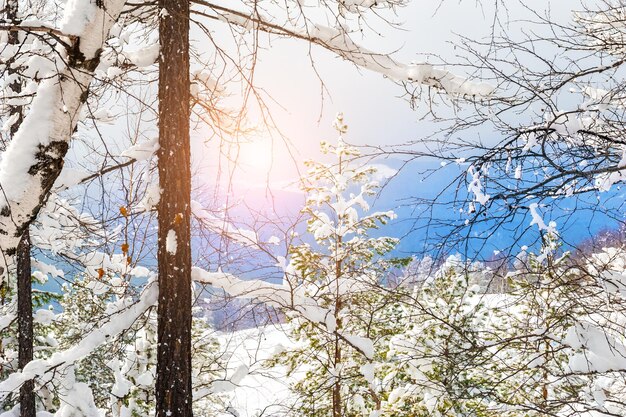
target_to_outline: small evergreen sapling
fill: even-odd
[[[394,331],[395,315],[399,313],[397,295],[384,286],[387,274],[393,267],[407,264],[405,259],[394,259],[387,256],[397,243],[397,239],[388,237],[369,237],[370,231],[394,219],[396,215],[391,211],[367,213],[370,208],[367,199],[376,193],[379,184],[371,179],[376,170],[370,166],[354,166],[353,161],[359,151],[342,141],[347,128],[340,113],[334,125],[340,136],[337,145],[321,142],[322,152],[336,157],[336,163],[308,162],[309,172],[303,188],[307,195],[304,212],[308,217],[308,232],[315,241],[291,247],[290,283],[306,289],[307,295],[316,301],[323,314],[301,314],[295,311],[287,312],[292,326],[292,336],[299,342],[295,348],[276,357],[274,362],[287,366],[289,375],[295,375],[294,391],[297,395],[296,408],[298,415],[310,417],[345,417],[377,414],[382,402],[382,398],[376,372],[386,353],[386,341]]]

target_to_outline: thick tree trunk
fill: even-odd
[[[19,346],[18,359],[18,365],[21,370],[33,359],[33,330],[31,265],[30,258],[31,246],[28,228],[24,233],[18,246],[17,261],[17,288],[18,306],[17,310],[18,318],[18,329],[19,335],[18,342]],[[34,380],[28,380],[21,386],[20,393],[20,417],[36,417],[36,412],[35,405],[34,384]]]
[[[191,357],[191,263],[190,236],[190,192],[191,188],[189,126],[190,109],[189,78],[189,2],[176,0],[159,0],[161,15],[159,28],[161,49],[159,64],[159,125],[160,147],[158,154],[159,179],[162,192],[158,208],[158,252],[159,274],[157,373],[156,388],[156,416],[161,417],[173,416],[182,417],[192,416]]]

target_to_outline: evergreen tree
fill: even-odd
[[[584,313],[582,300],[588,299],[581,287],[581,269],[572,267],[567,254],[558,257],[558,235],[547,232],[543,237],[543,245],[540,254],[530,253],[521,268],[510,273],[508,278],[511,291],[492,308],[494,317],[490,341],[494,354],[486,367],[486,374],[490,376],[495,400],[500,405],[501,415],[521,417],[535,417],[549,415],[566,415],[575,411],[575,405],[581,402],[582,387],[590,383],[589,377],[572,375],[568,360],[576,352],[564,342],[569,330],[578,322]]]
[[[293,311],[288,314],[292,326],[292,334],[299,342],[298,347],[277,357],[274,362],[287,365],[289,375],[295,375],[298,380],[292,388],[299,395],[296,407],[298,415],[343,417],[365,415],[380,408],[381,398],[375,378],[375,369],[384,356],[385,341],[394,331],[394,315],[399,312],[396,294],[384,287],[386,275],[394,266],[407,264],[407,260],[385,257],[396,245],[398,239],[386,237],[370,237],[367,233],[396,217],[392,211],[365,214],[370,208],[366,200],[375,194],[378,184],[371,179],[376,169],[367,166],[354,167],[352,161],[358,154],[357,150],[342,141],[347,129],[341,114],[336,118],[335,127],[340,135],[337,146],[322,142],[322,152],[337,157],[336,163],[328,164],[310,161],[307,182],[303,187],[308,195],[304,210],[308,217],[308,231],[315,241],[291,248],[291,282],[306,289],[307,295],[317,303],[318,309],[304,314]]]
[[[497,416],[488,411],[488,402],[484,399],[485,382],[478,367],[484,360],[484,350],[482,346],[482,333],[488,313],[478,283],[480,279],[479,265],[469,265],[457,256],[451,256],[435,273],[425,280],[421,286],[415,288],[410,301],[405,304],[401,320],[401,329],[391,340],[384,387],[388,395],[383,407],[383,416],[449,417],[466,416]]]
[[[76,381],[88,384],[93,394],[94,404],[112,416],[142,417],[155,413],[155,390],[157,359],[157,318],[155,309],[151,309],[129,329],[98,348],[94,352],[77,363],[73,369]],[[128,291],[128,284],[111,276],[97,278],[85,275],[64,286],[61,304],[63,312],[53,324],[53,331],[58,341],[57,349],[61,350],[75,344],[102,322],[107,320],[109,303],[123,299]],[[193,402],[194,411],[203,416],[215,416],[223,401],[219,396],[211,393],[210,383],[221,376],[223,365],[220,359],[220,346],[205,320],[195,316],[192,321],[192,332],[195,342],[192,347],[193,370],[192,375],[192,387],[194,391],[204,393]],[[119,282],[110,286],[109,282]]]

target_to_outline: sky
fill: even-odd
[[[337,113],[342,111],[349,128],[344,140],[352,144],[381,146],[416,141],[431,133],[437,126],[423,116],[427,102],[419,102],[416,109],[411,108],[399,85],[377,73],[361,69],[325,50],[294,39],[275,39],[260,35],[254,82],[263,92],[276,127],[283,135],[260,127],[259,113],[252,104],[248,110],[250,125],[259,127],[247,143],[230,147],[210,137],[209,128],[200,124],[192,135],[192,153],[195,191],[193,197],[209,209],[228,207],[228,215],[242,224],[252,225],[260,215],[285,223],[299,215],[305,196],[299,189],[299,178],[306,173],[302,162],[308,159],[325,160],[318,150],[320,140],[335,142],[338,135],[331,125]],[[392,18],[399,25],[396,29],[373,19],[370,30],[358,42],[372,51],[391,52],[400,63],[454,61],[461,52],[454,44],[462,35],[475,40],[489,38],[495,10],[492,2],[424,0],[411,2]],[[430,217],[415,218],[428,207],[406,198],[432,198],[468,167],[450,166],[425,179],[423,171],[439,167],[439,161],[418,160],[405,167],[388,183],[375,201],[374,209],[383,210],[393,209],[399,214],[398,220],[376,233],[404,238],[399,246],[402,254],[422,253],[426,240],[445,234],[447,229],[424,229]],[[563,2],[531,0],[526,2],[506,1],[507,10],[498,9],[498,16],[522,21],[530,15],[529,9],[541,13],[548,10],[555,20],[569,20],[571,7],[563,7]],[[566,223],[557,218],[569,242],[575,242],[586,238],[598,230],[614,224],[599,215],[589,220],[587,214],[582,214]],[[482,254],[485,258],[494,251],[517,250],[536,241],[536,237],[517,242],[514,236],[503,229],[492,237]],[[120,119],[103,129],[108,137],[133,136],[134,122]],[[153,113],[147,112],[139,132],[142,140],[157,135]],[[213,21],[213,39],[227,44],[233,40],[225,25]],[[232,83],[224,93],[224,105],[236,108],[241,93]],[[209,56],[213,48],[202,34],[192,32],[197,50]],[[398,158],[373,161],[385,172],[394,172],[402,163]],[[73,165],[90,164],[89,150],[75,150]],[[437,216],[446,219],[458,219],[458,208],[437,208]],[[154,90],[145,85],[136,93],[147,101],[154,100]],[[440,114],[452,113],[452,107],[438,101],[437,110]],[[519,217],[514,220],[528,228],[531,220]],[[112,113],[126,111],[126,103],[122,102]],[[127,146],[113,141],[108,147],[117,145],[119,153]],[[218,151],[218,144],[230,154],[230,160]],[[110,202],[111,210],[115,212],[117,202]],[[94,195],[95,204],[101,204],[98,196]],[[525,27],[524,22],[510,28]],[[566,207],[560,214],[567,213],[571,208]],[[460,246],[452,250],[464,251]],[[322,96],[322,80],[325,88]]]
[[[303,161],[307,159],[325,159],[319,152],[320,140],[335,142],[338,138],[332,124],[337,112],[343,112],[349,128],[344,140],[357,145],[386,145],[418,140],[432,131],[435,125],[421,118],[424,103],[414,110],[402,96],[402,87],[379,74],[360,69],[326,51],[297,40],[275,39],[270,43],[262,39],[254,80],[274,101],[268,100],[275,123],[289,143],[288,148],[279,135],[262,130],[251,136],[251,143],[240,145],[237,163],[230,162],[216,151],[217,140],[208,141],[208,129],[200,127],[192,134],[192,154],[195,190],[193,198],[209,209],[228,207],[227,214],[235,223],[248,227],[269,222],[286,224],[299,215],[306,195],[299,190],[299,176],[304,174]],[[457,35],[478,39],[489,35],[493,9],[479,7],[475,1],[426,1],[413,2],[398,11],[396,21],[402,23],[400,30],[380,24],[381,37],[368,37],[361,42],[372,51],[393,51],[397,61],[439,62],[430,53],[452,61],[458,52],[453,45]],[[388,183],[374,202],[373,210],[395,210],[399,219],[373,233],[402,238],[396,254],[422,256],[425,250],[433,251],[431,243],[449,231],[446,227],[426,229],[430,217],[423,213],[429,207],[406,198],[431,198],[448,186],[453,178],[463,172],[463,166],[452,165],[425,179],[424,170],[439,168],[439,161],[419,160],[408,165]],[[575,203],[564,203],[551,220],[556,220],[564,238],[573,245],[616,223],[596,213],[582,212],[566,220],[565,216],[575,209]],[[459,246],[448,247],[446,253],[461,252],[488,258],[498,251],[516,253],[536,243],[538,235],[531,226],[529,217],[518,216],[513,221],[534,232],[520,241],[505,228],[496,232],[484,248],[479,240],[469,249]],[[118,118],[110,125],[100,126],[106,139],[133,136],[134,121]],[[88,210],[106,210],[116,214],[127,190],[121,189],[117,201],[104,201],[94,187]],[[551,13],[561,20],[568,20],[570,7],[552,7],[556,2],[533,0],[525,3],[534,10],[551,9]],[[68,167],[93,167],[92,149],[76,147]],[[154,114],[145,111],[145,118],[140,127],[140,141],[156,136]],[[384,172],[392,172],[402,164],[397,158],[373,161]],[[196,242],[194,250],[198,259],[215,248],[215,242]],[[458,208],[438,207],[434,212],[443,219],[458,219]],[[507,2],[508,13],[522,19],[527,10],[516,2]],[[106,144],[115,155],[126,148],[125,142],[115,139]],[[144,85],[137,94],[147,101],[154,100],[154,90]],[[227,266],[230,258],[228,253],[218,253],[219,265]],[[611,202],[606,193],[601,204],[619,206],[620,195]],[[119,102],[112,112],[122,114],[127,110],[125,102]],[[286,254],[286,243],[271,248],[277,254]],[[472,235],[489,232],[488,224],[473,230]],[[322,100],[320,76],[327,90]],[[280,235],[266,229],[262,236]],[[216,36],[228,36],[216,26]],[[263,258],[261,262],[271,266],[274,261]],[[251,269],[245,262],[235,267]],[[451,111],[440,103],[439,111]],[[220,178],[216,176],[218,166],[222,168]],[[237,91],[228,91],[233,96],[237,100]],[[311,67],[310,51],[316,68]],[[255,112],[253,108],[249,113],[254,120]]]
[[[262,206],[271,200],[271,208],[278,208],[279,213],[295,213],[305,197],[297,191],[298,177],[303,173],[302,162],[307,159],[323,159],[318,150],[320,140],[336,141],[337,134],[331,126],[336,114],[342,112],[350,129],[344,140],[354,144],[380,146],[416,141],[426,136],[439,126],[422,117],[427,102],[419,102],[416,109],[411,108],[399,85],[379,74],[363,70],[325,50],[294,39],[267,39],[262,35],[254,81],[274,102],[268,99],[272,117],[289,145],[275,133],[263,131],[251,136],[251,142],[237,147],[238,158],[232,176],[221,176],[229,179],[227,188],[222,191],[230,196],[230,200],[257,207]],[[490,37],[494,17],[515,21],[508,29],[514,34],[526,27],[524,20],[531,18],[533,13],[548,14],[556,21],[567,22],[577,2],[535,0],[523,1],[495,2],[426,0],[410,2],[406,7],[399,8],[393,19],[399,26],[394,28],[373,19],[371,29],[358,43],[376,52],[391,52],[400,63],[455,61],[461,52],[455,45],[460,36],[480,40]],[[412,218],[421,208],[406,202],[407,197],[427,198],[434,195],[446,186],[460,171],[453,168],[424,179],[420,172],[438,165],[431,160],[423,160],[411,164],[389,183],[376,202],[376,209],[397,209],[400,220],[385,230],[391,235],[402,236],[415,225]],[[196,136],[198,181],[199,187],[211,190],[217,187],[214,176],[217,165],[215,148],[205,144],[200,133]],[[590,224],[583,215],[580,219],[571,219],[567,225],[569,241],[581,240],[610,223],[606,219],[598,216]],[[514,238],[502,231],[492,238],[488,251],[505,249],[511,245],[523,246],[528,242],[514,242]],[[405,252],[419,251],[425,237],[422,231],[409,235],[401,245]],[[400,160],[392,158],[375,162],[395,169],[400,166]],[[449,115],[452,108],[438,102],[438,112]],[[229,164],[222,158],[218,161],[222,168]],[[230,36],[216,29],[217,36]],[[251,109],[250,116],[254,121],[255,111]],[[519,222],[530,221],[520,217]]]

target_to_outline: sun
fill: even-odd
[[[246,142],[238,143],[233,153],[235,163],[238,169],[246,174],[255,175],[264,175],[276,168],[277,162],[275,158],[275,151],[276,146],[270,138],[262,137],[258,137]]]

